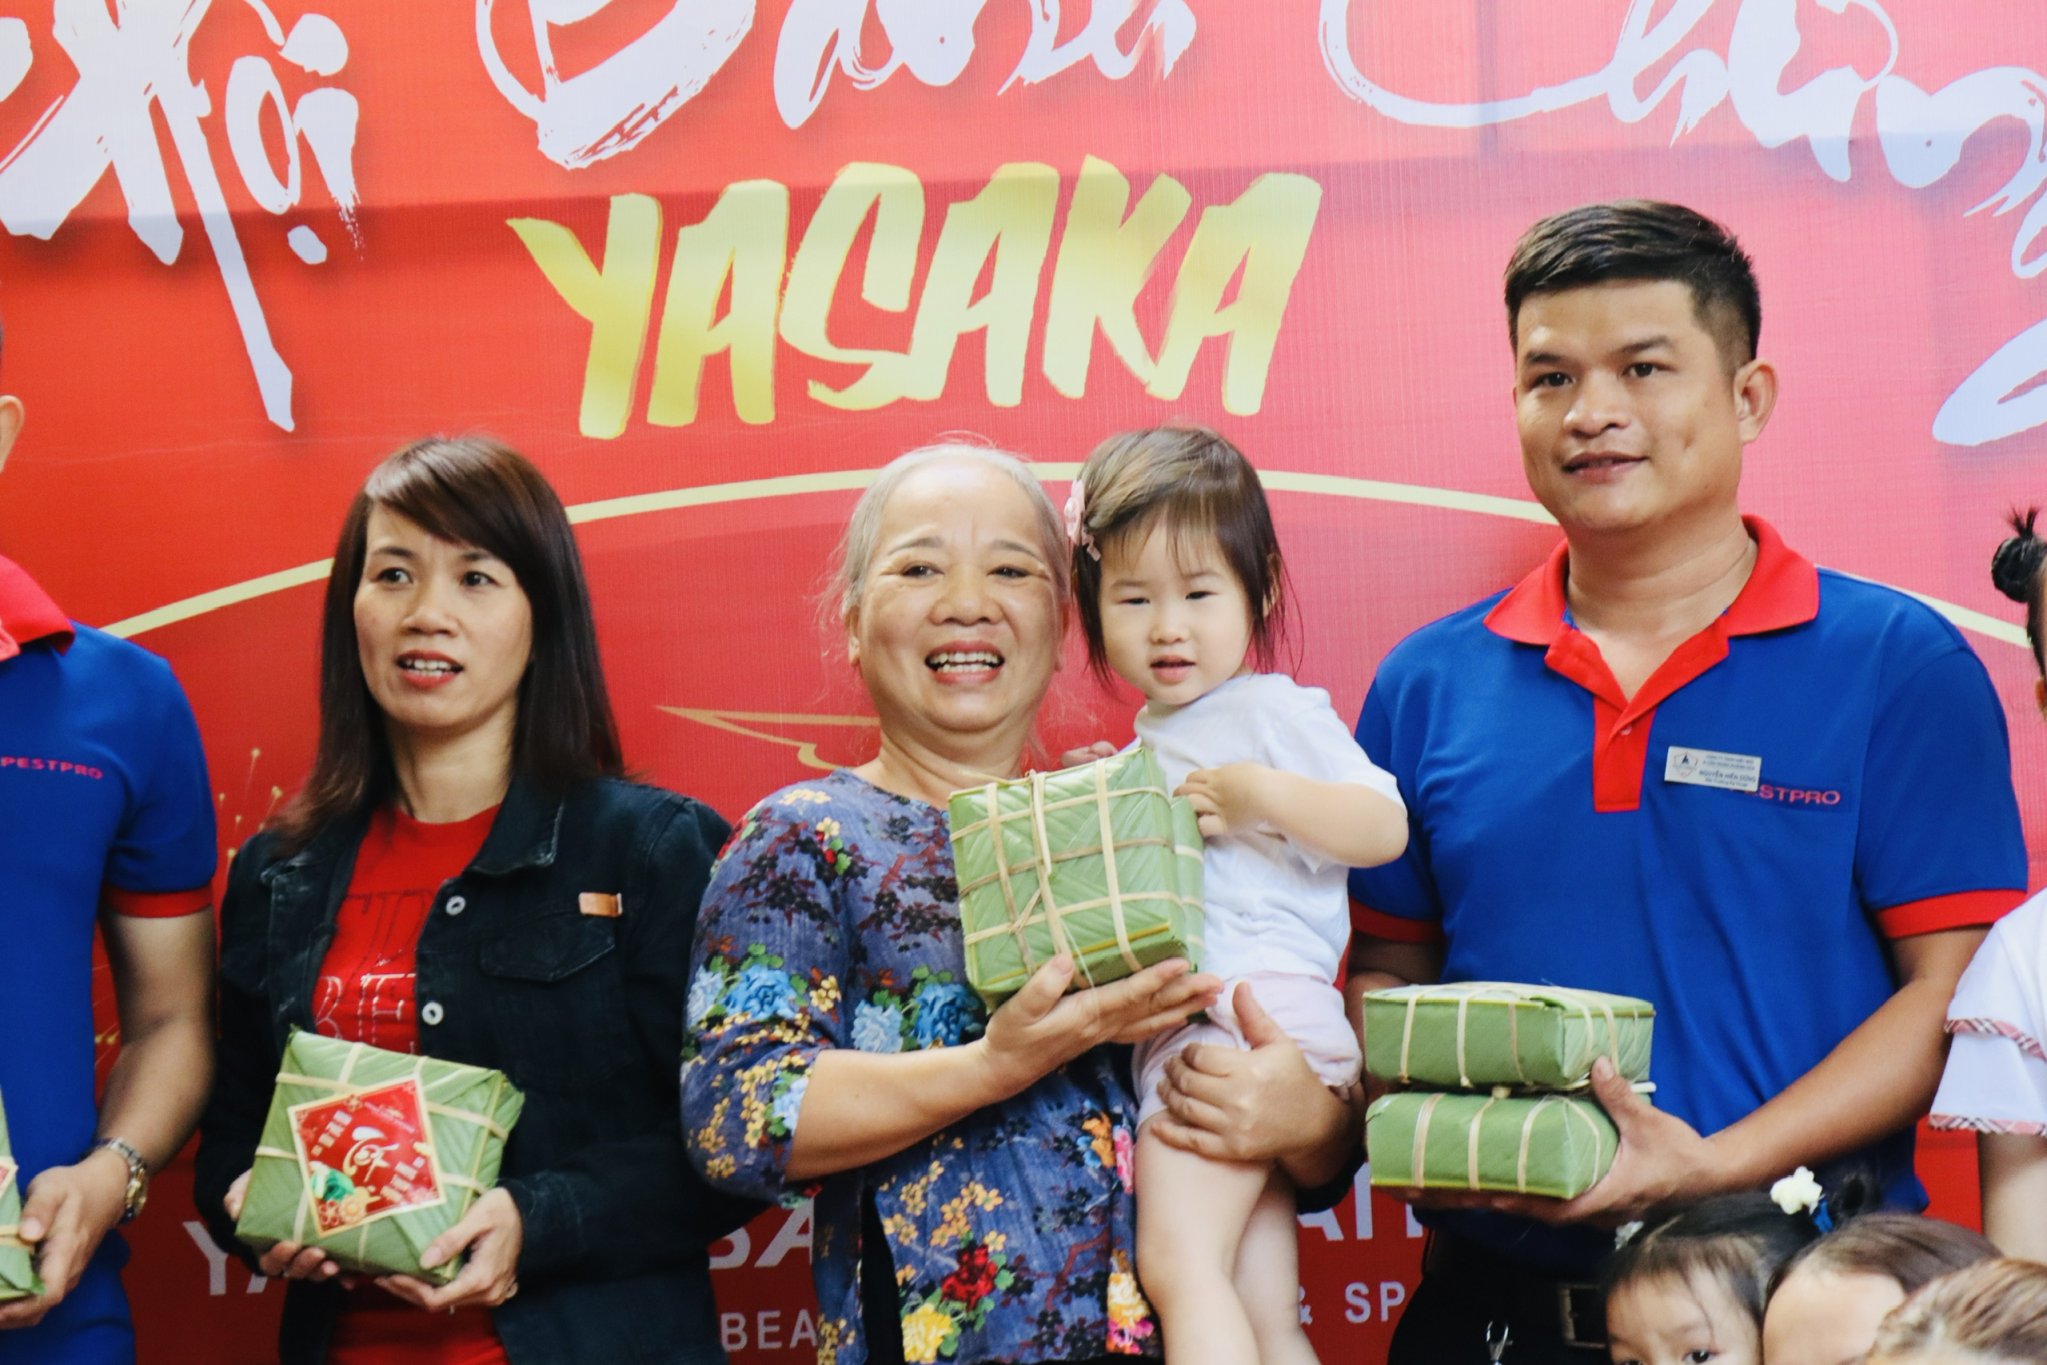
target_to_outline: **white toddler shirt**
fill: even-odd
[[[1251,972],[1299,973],[1336,981],[1351,938],[1346,867],[1327,860],[1273,831],[1249,831],[1206,842],[1204,857],[1205,942],[1201,970],[1230,978]],[[1164,712],[1149,704],[1135,719],[1136,739],[1157,756],[1172,791],[1193,771],[1245,760],[1321,781],[1363,785],[1405,810],[1395,779],[1368,759],[1332,708],[1326,691],[1302,686],[1283,674],[1248,674],[1226,681],[1190,704]]]
[[[1933,1128],[2047,1137],[2047,893],[2038,894],[1991,928],[1960,980],[1947,1013],[1946,1028],[1953,1040],[1929,1120]]]

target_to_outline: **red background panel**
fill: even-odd
[[[928,6],[677,0],[161,4],[15,0],[1,9],[0,76],[28,61],[0,110],[0,305],[7,323],[4,383],[28,405],[28,428],[0,483],[0,551],[30,566],[75,616],[125,631],[172,661],[199,711],[230,851],[301,776],[310,750],[316,587],[261,591],[264,577],[325,559],[346,500],[371,463],[421,432],[490,429],[536,457],[571,505],[740,484],[702,505],[638,504],[582,530],[631,763],[731,815],[815,763],[864,758],[873,733],[815,603],[850,490],[754,482],[865,471],[943,432],[969,430],[1049,462],[1075,462],[1107,431],[1177,418],[1220,424],[1268,473],[1301,602],[1298,675],[1354,712],[1379,656],[1406,631],[1518,578],[1554,538],[1528,505],[1512,435],[1499,271],[1520,229],[1547,211],[1622,194],[1682,199],[1732,224],[1756,258],[1783,402],[1747,467],[1745,501],[1813,558],[1935,598],[1968,629],[2007,702],[2028,828],[2047,814],[2030,661],[1984,571],[2005,507],[2047,496],[2039,323],[2047,12],[2030,0],[1889,0],[1837,8],[1782,0],[1412,5],[1157,0]],[[874,223],[851,248],[829,314],[834,342],[897,351],[910,343],[947,216],[1011,162],[1048,165],[1061,182],[1046,262],[1002,321],[1028,329],[1020,403],[991,402],[980,333],[963,336],[936,394],[848,412],[811,396],[861,371],[773,344],[773,420],[741,421],[723,354],[705,363],[695,421],[660,427],[647,418],[676,237],[743,180],[787,187],[789,264],[830,185],[856,161],[912,172],[926,201],[907,310],[860,299]],[[1255,411],[1224,407],[1225,338],[1204,345],[1179,396],[1156,398],[1098,335],[1083,397],[1062,395],[1045,375],[1046,321],[1076,178],[1090,156],[1128,176],[1135,196],[1168,175],[1193,199],[1133,309],[1148,350],[1157,352],[1196,221],[1276,173],[1320,188],[1305,257],[1289,280]],[[663,218],[641,360],[622,435],[579,428],[591,327],[549,282],[507,221],[559,222],[601,263],[615,195],[651,196]],[[262,1360],[278,1296],[200,1245],[179,1166],[163,1175],[130,1275],[146,1360]],[[1400,1207],[1377,1195],[1302,1225],[1304,1312],[1327,1360],[1375,1359],[1414,1279],[1418,1247]],[[808,1357],[807,1224],[778,1210],[723,1255],[718,1282],[735,1360]],[[547,109],[644,130],[602,159],[550,158],[529,109],[492,79],[487,51],[530,93],[556,74]],[[1042,726],[1045,745],[1127,734],[1133,699],[1100,692],[1069,658]],[[1936,1138],[1922,1149],[1938,1211],[1974,1216],[1969,1145]],[[260,313],[291,386],[266,395],[239,325]],[[233,95],[267,68],[294,114],[249,120]],[[745,28],[721,65],[663,25]],[[1011,78],[1023,60],[1062,45],[1101,53],[1036,80]],[[61,167],[95,166],[104,145],[118,154],[82,195],[64,193]],[[1985,400],[1967,400],[1969,377],[2002,349],[2011,363]],[[809,117],[787,119],[777,98],[829,76]],[[318,116],[354,102],[356,136],[343,148]],[[260,194],[299,147],[297,198]],[[326,258],[309,265],[289,242],[296,228],[317,235]],[[269,170],[240,164],[254,133]],[[1308,492],[1288,475],[1347,480]]]

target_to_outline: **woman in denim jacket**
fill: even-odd
[[[525,459],[488,439],[425,440],[393,455],[372,472],[345,519],[324,604],[319,749],[305,788],[235,859],[223,905],[219,1080],[202,1126],[195,1195],[217,1241],[239,1251],[232,1234],[287,1033],[292,1028],[502,1070],[527,1095],[495,1188],[425,1251],[428,1265],[468,1254],[463,1271],[443,1288],[401,1275],[353,1284],[319,1250],[282,1245],[250,1259],[263,1273],[291,1280],[279,1340],[284,1362],[678,1362],[722,1362],[704,1249],[752,1211],[693,1177],[680,1140],[677,1059],[695,912],[726,823],[690,799],[625,781],[576,545],[558,497]]]

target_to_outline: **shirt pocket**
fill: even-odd
[[[633,1042],[614,922],[567,909],[530,915],[504,927],[482,943],[479,960],[508,1076],[521,1087],[580,1091],[614,1076],[633,1059]]]

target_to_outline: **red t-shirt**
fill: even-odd
[[[377,811],[359,848],[348,890],[339,907],[334,937],[323,961],[313,1000],[314,1029],[323,1035],[410,1054],[419,1050],[415,1001],[417,944],[443,884],[466,869],[480,849],[495,816],[495,807],[461,822],[428,825],[389,807]],[[348,1295],[328,1356],[329,1365],[506,1365],[507,1359],[485,1308],[467,1309],[454,1314],[425,1312],[367,1283]]]

